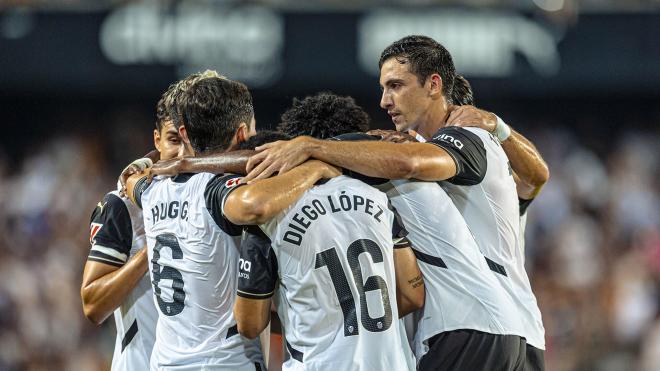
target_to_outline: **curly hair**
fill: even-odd
[[[363,132],[369,130],[370,116],[358,105],[352,97],[346,96],[339,96],[329,92],[323,92],[312,96],[308,96],[301,100],[294,97],[292,106],[281,115],[281,122],[276,129],[281,132],[293,137],[305,135],[321,139],[331,138],[341,134],[356,132]]]
[[[379,62],[379,70],[388,59],[395,58],[400,64],[409,64],[410,72],[416,75],[419,83],[423,86],[427,78],[433,74],[438,73],[442,80],[442,91],[445,98],[451,102],[455,76],[456,72],[452,57],[448,50],[442,45],[430,37],[419,35],[410,35],[396,41],[385,48],[380,57]]]

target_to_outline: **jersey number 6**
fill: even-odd
[[[359,239],[350,244],[347,250],[347,259],[360,297],[361,323],[366,330],[373,332],[379,332],[386,331],[392,324],[392,312],[390,304],[388,288],[385,280],[381,277],[376,275],[368,277],[366,281],[363,280],[359,257],[363,253],[368,253],[374,263],[380,263],[384,261],[381,249],[374,241],[366,239]],[[347,278],[342,266],[335,248],[331,248],[316,254],[315,269],[327,266],[334,287],[344,316],[344,336],[351,336],[359,334],[356,312],[356,304]],[[384,315],[376,318],[371,317],[368,310],[366,293],[375,290],[380,290]]]
[[[175,234],[166,233],[157,236],[152,259],[153,289],[161,312],[167,316],[174,316],[182,312],[186,295],[183,289],[184,285],[181,273],[177,269],[167,266],[162,266],[157,262],[160,258],[160,252],[163,247],[168,247],[171,251],[172,259],[183,259],[183,254]],[[161,297],[161,290],[159,286],[160,279],[172,280],[173,298],[172,302],[165,301]]]

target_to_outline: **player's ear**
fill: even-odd
[[[178,132],[183,144],[180,149],[178,156],[180,157],[183,156],[187,156],[194,155],[194,151],[192,148],[186,129],[184,125],[180,125],[178,129]]]
[[[443,82],[441,77],[439,74],[435,73],[428,77],[427,82],[429,89],[429,95],[433,97],[440,96],[442,95]]]
[[[160,143],[160,138],[161,140],[160,133],[158,130],[159,129],[154,129],[153,135],[154,139],[154,145],[156,149],[160,152],[161,152]]]
[[[181,139],[185,142],[189,143],[189,139],[187,135],[187,132],[184,125],[180,125],[178,129],[178,132]]]
[[[238,129],[236,133],[235,140],[236,144],[238,144],[244,142],[248,140],[250,136],[250,127],[245,122],[241,122]]]

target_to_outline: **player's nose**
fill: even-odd
[[[381,98],[380,103],[380,107],[387,110],[393,106],[393,101],[390,94],[383,92]]]

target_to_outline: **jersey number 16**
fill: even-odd
[[[369,276],[366,281],[363,280],[359,257],[363,253],[368,253],[374,263],[380,263],[384,261],[381,249],[374,241],[366,239],[359,239],[350,244],[347,250],[347,259],[360,297],[361,321],[363,327],[370,332],[379,332],[386,331],[392,324],[392,310],[390,304],[388,288],[386,282],[382,277],[377,275]],[[351,336],[359,334],[355,300],[348,281],[335,248],[331,248],[316,254],[315,269],[327,267],[344,316],[344,336]],[[382,317],[373,318],[369,315],[366,292],[380,290],[384,313]]]

